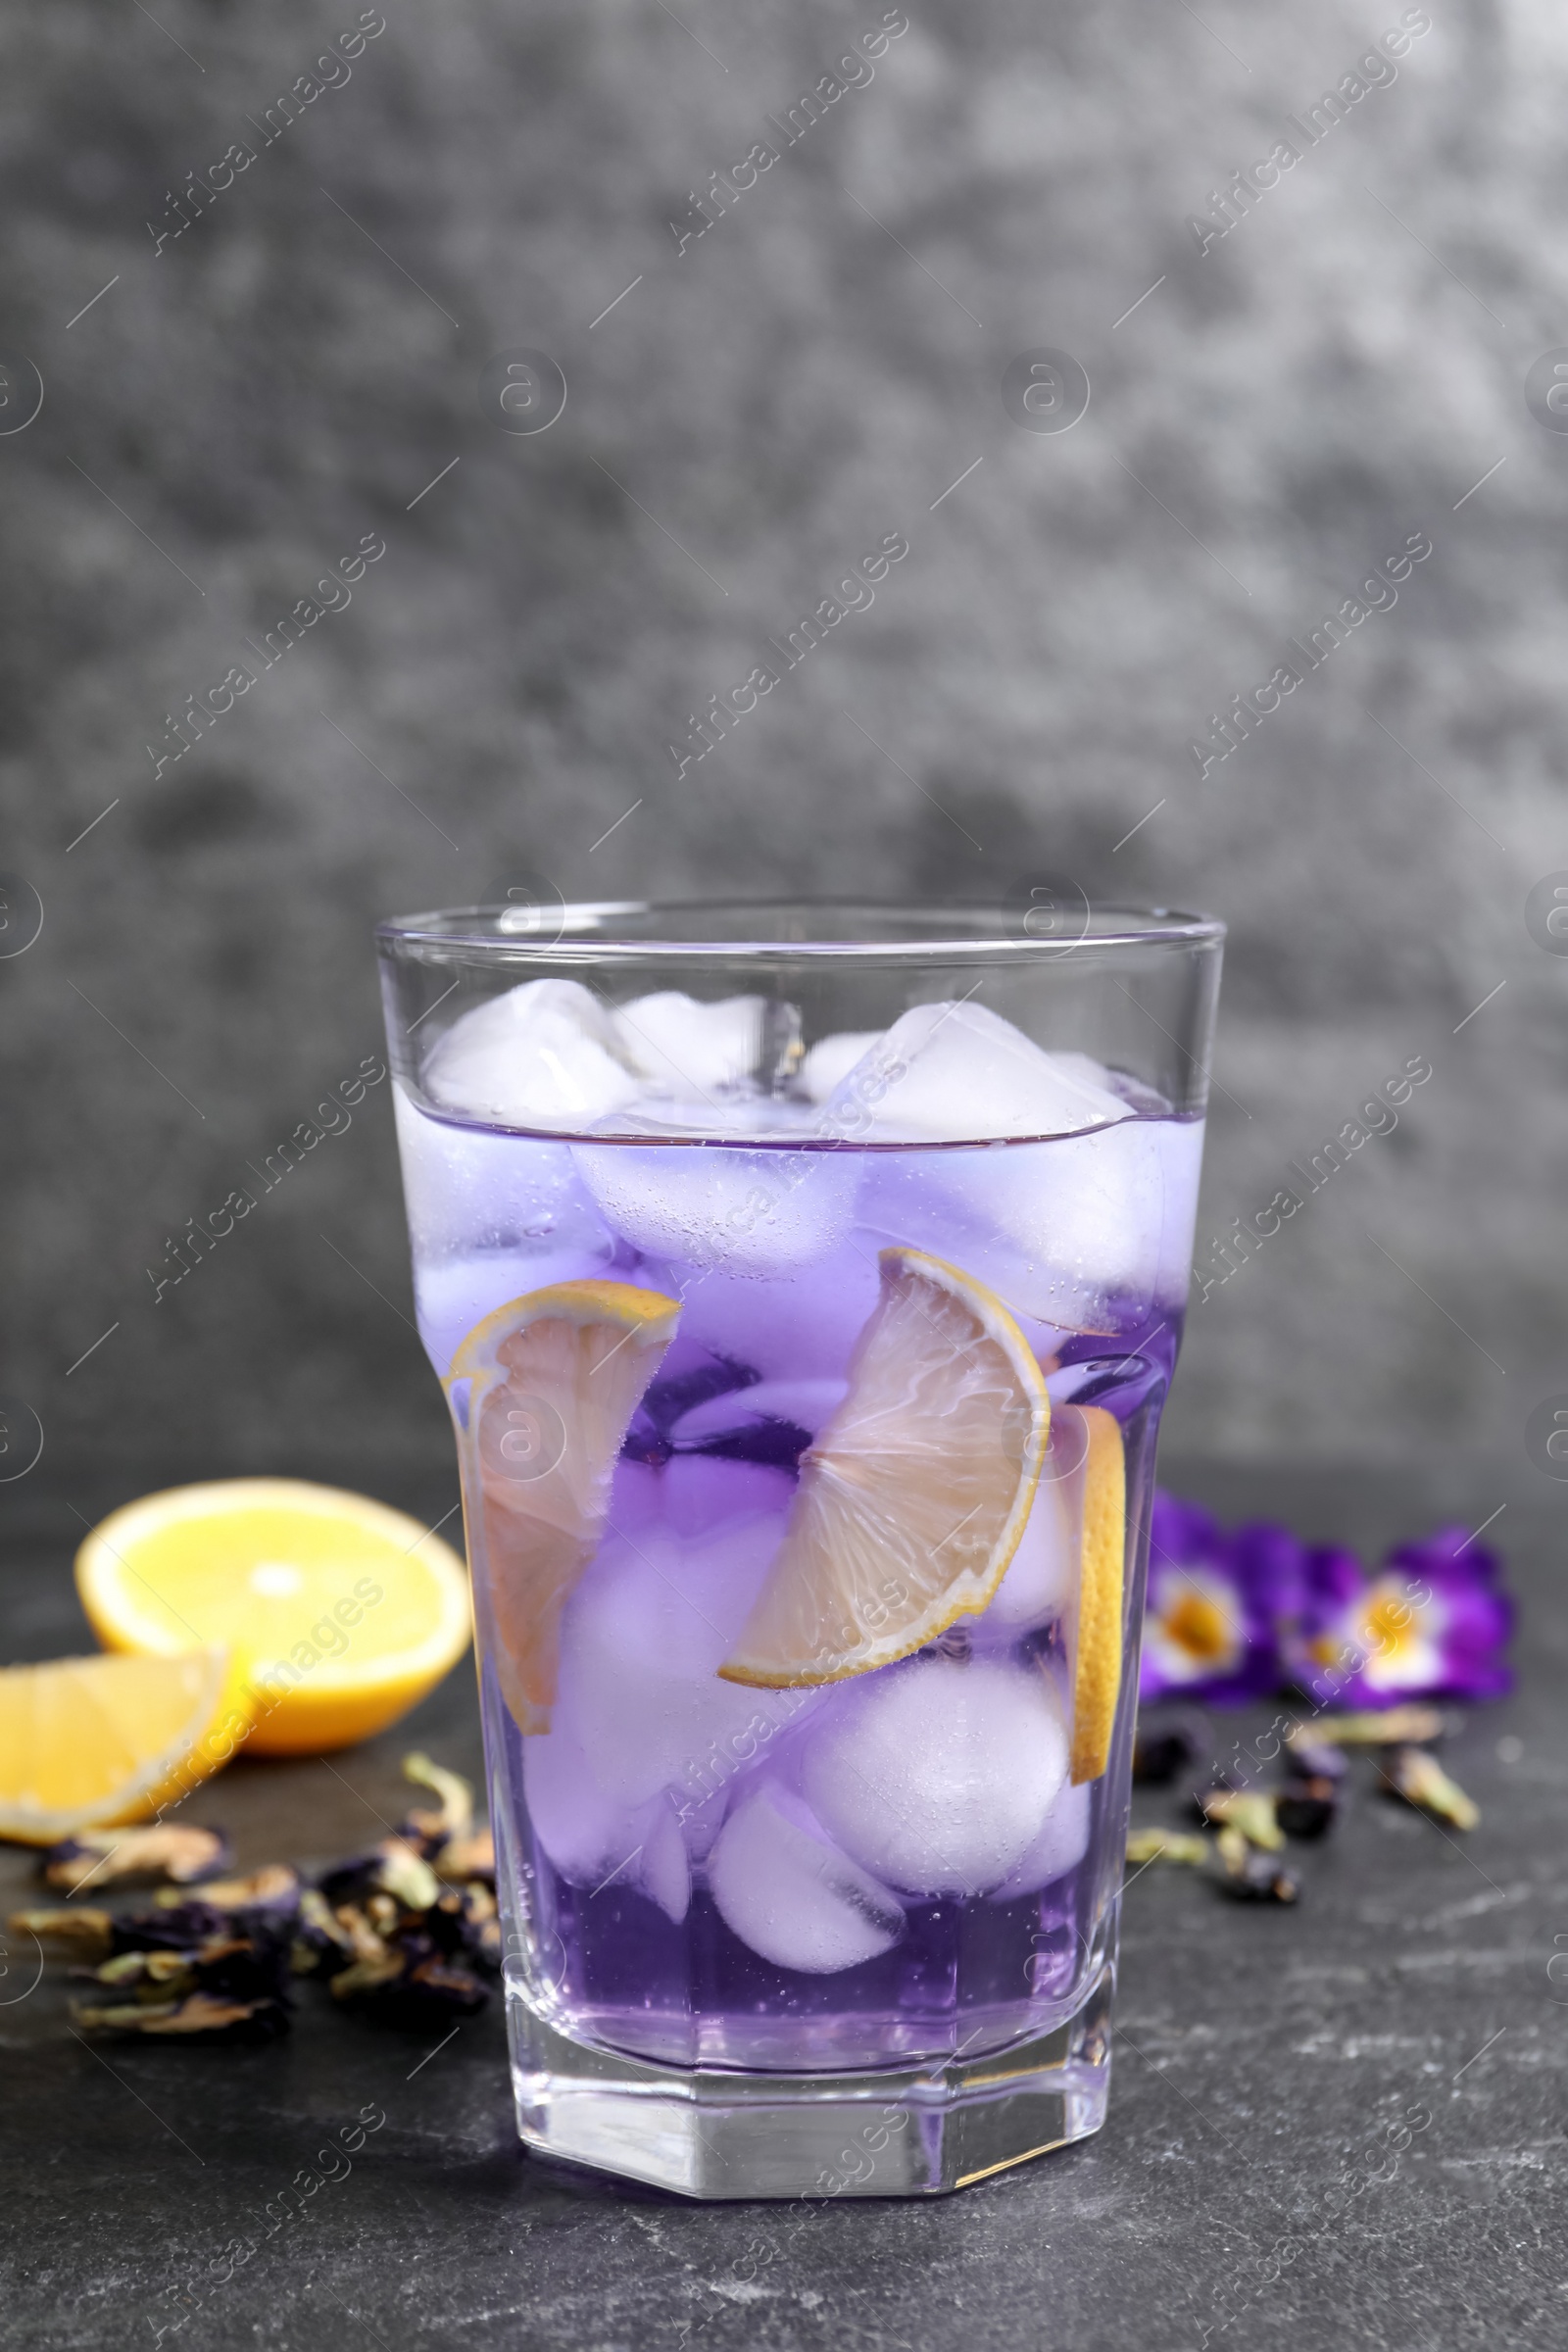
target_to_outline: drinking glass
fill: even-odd
[[[956,2188],[1097,2130],[1103,2120],[1155,1433],[1183,1329],[1223,926],[1176,911],[1097,907],[1038,890],[1000,906],[754,904],[472,907],[389,921],[378,932],[420,1334],[450,1402],[461,1461],[518,2130],[530,2148],[703,2198],[928,2194]]]

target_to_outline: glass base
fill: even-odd
[[[1111,1968],[1107,1965],[1075,2014],[1055,2030],[975,2057],[829,2077],[667,2068],[568,2038],[510,1989],[508,2006],[518,2127],[524,2144],[544,2154],[703,2199],[943,2195],[1092,2133],[1103,2123],[1108,2085]]]

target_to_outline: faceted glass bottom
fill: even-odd
[[[512,1984],[508,2009],[518,2130],[526,2146],[550,2157],[622,2176],[701,2200],[936,2195],[950,2192],[1097,2132],[1104,2120],[1109,2071],[1109,2010],[1114,1971],[1107,1962],[1074,2016],[1051,2032],[976,2057],[827,2077],[668,2068],[570,2039],[529,2008]]]

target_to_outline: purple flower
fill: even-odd
[[[1368,1578],[1349,1552],[1316,1551],[1307,1556],[1305,1599],[1298,1627],[1284,1646],[1286,1664],[1295,1680],[1320,1703],[1362,1708],[1389,1706],[1413,1696],[1446,1696],[1474,1700],[1503,1696],[1512,1687],[1512,1675],[1500,1654],[1514,1627],[1512,1602],[1500,1589],[1498,1557],[1457,1526],[1391,1551],[1378,1573]]]
[[[1206,1510],[1156,1491],[1152,1512],[1148,1591],[1144,1623],[1140,1695],[1146,1701],[1177,1692],[1223,1704],[1273,1690],[1281,1680],[1276,1628],[1282,1605],[1299,1607],[1303,1551],[1284,1530],[1260,1525],[1226,1536]]]

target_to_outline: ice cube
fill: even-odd
[[[1036,1891],[1067,1874],[1081,1862],[1089,1846],[1092,1784],[1068,1785],[1063,1786],[1033,1843],[1003,1885],[994,1890],[991,1900],[1004,1901]]]
[[[977,1631],[1004,1631],[1009,1639],[1063,1616],[1077,1594],[1081,1540],[1082,1473],[1087,1455],[1087,1440],[1081,1415],[1069,1404],[1054,1412],[1050,1442],[1024,1532],[1000,1586],[978,1623]]]
[[[754,1076],[761,1061],[766,999],[744,995],[706,1004],[678,991],[663,991],[638,998],[617,1009],[615,1016],[627,1058],[634,1062],[656,1091],[679,1099],[710,1100],[722,1090],[740,1086]]]
[[[879,1295],[878,1250],[883,1237],[852,1229],[841,1246],[801,1273],[746,1279],[731,1267],[688,1277],[682,1268],[646,1264],[640,1277],[683,1298],[682,1335],[720,1357],[748,1364],[765,1379],[813,1380],[843,1378],[850,1352]]]
[[[797,1085],[812,1103],[824,1103],[848,1074],[882,1039],[884,1031],[833,1033],[819,1040],[805,1055],[798,1072]]]
[[[423,1083],[433,1102],[443,1108],[518,1127],[579,1132],[635,1102],[646,1086],[612,1015],[588,989],[574,980],[541,979],[521,985],[463,1015],[434,1045],[423,1070]]]
[[[883,1672],[845,1695],[810,1731],[802,1753],[802,1790],[826,1831],[852,1857],[901,1891],[929,1894],[978,1894],[999,1886],[1022,1862],[1067,1778],[1068,1740],[1060,1698],[1043,1671],[971,1658],[963,1661],[929,1654]]]
[[[689,1907],[692,1887],[691,1864],[675,1811],[666,1803],[659,1807],[640,1859],[640,1881],[645,1891],[676,1925],[683,1920]]]
[[[780,1539],[792,1488],[785,1476],[738,1464],[693,1460],[656,1471],[621,1467],[612,1490],[609,1533],[563,1613],[557,1718],[589,1760],[597,1783],[616,1804],[633,1810],[666,1789],[690,1810],[731,1784],[820,1699],[820,1692],[754,1690],[718,1679],[716,1669],[734,1648]]]
[[[549,1859],[569,1883],[595,1891],[612,1883],[641,1887],[676,1922],[684,1916],[690,1898],[690,1873],[674,1808],[663,1797],[632,1808],[604,1788],[579,1740],[559,1721],[548,1734],[527,1737],[523,1742],[524,1788],[533,1835]]]
[[[638,1250],[705,1272],[713,1268],[742,1277],[778,1275],[810,1264],[835,1248],[848,1229],[853,1215],[858,1169],[833,1152],[737,1151],[688,1141],[649,1146],[628,1143],[573,1146],[577,1165],[606,1221]]]
[[[1106,1073],[1081,1054],[1045,1052],[1009,1022],[973,1001],[921,1004],[903,1014],[841,1080],[827,1101],[825,1118],[845,1121],[847,1133],[866,1132],[879,1140],[976,1142],[994,1139],[1071,1134],[1128,1119],[1131,1106],[1111,1090]]]
[[[888,1888],[831,1844],[798,1799],[776,1782],[765,1781],[731,1813],[710,1855],[707,1872],[713,1900],[728,1928],[755,1952],[779,1967],[816,1975],[836,1974],[876,1957],[896,1944],[906,1925],[904,1910]]]
[[[439,1378],[445,1378],[458,1347],[479,1322],[500,1307],[538,1289],[568,1280],[604,1278],[612,1252],[608,1245],[604,1250],[497,1250],[434,1264],[416,1262],[415,1287],[419,1333]]]
[[[734,1439],[742,1447],[749,1437],[770,1425],[790,1426],[814,1438],[847,1393],[844,1380],[765,1380],[716,1395],[690,1409],[671,1425],[669,1436],[676,1447],[693,1449],[715,1441]]]
[[[418,1109],[395,1082],[394,1103],[405,1197],[415,1256],[421,1264],[456,1255],[502,1250],[584,1251],[609,1256],[616,1247],[564,1144],[454,1124]]]
[[[1183,1190],[1168,1195],[1165,1137],[1182,1132],[1173,1122],[1127,1118],[1111,1126],[1049,1141],[913,1154],[871,1154],[858,1213],[882,1235],[935,1250],[986,1283],[1014,1310],[1061,1330],[1107,1330],[1150,1308],[1161,1284],[1167,1226],[1190,1239],[1193,1213],[1190,1175],[1181,1161],[1172,1164]]]

